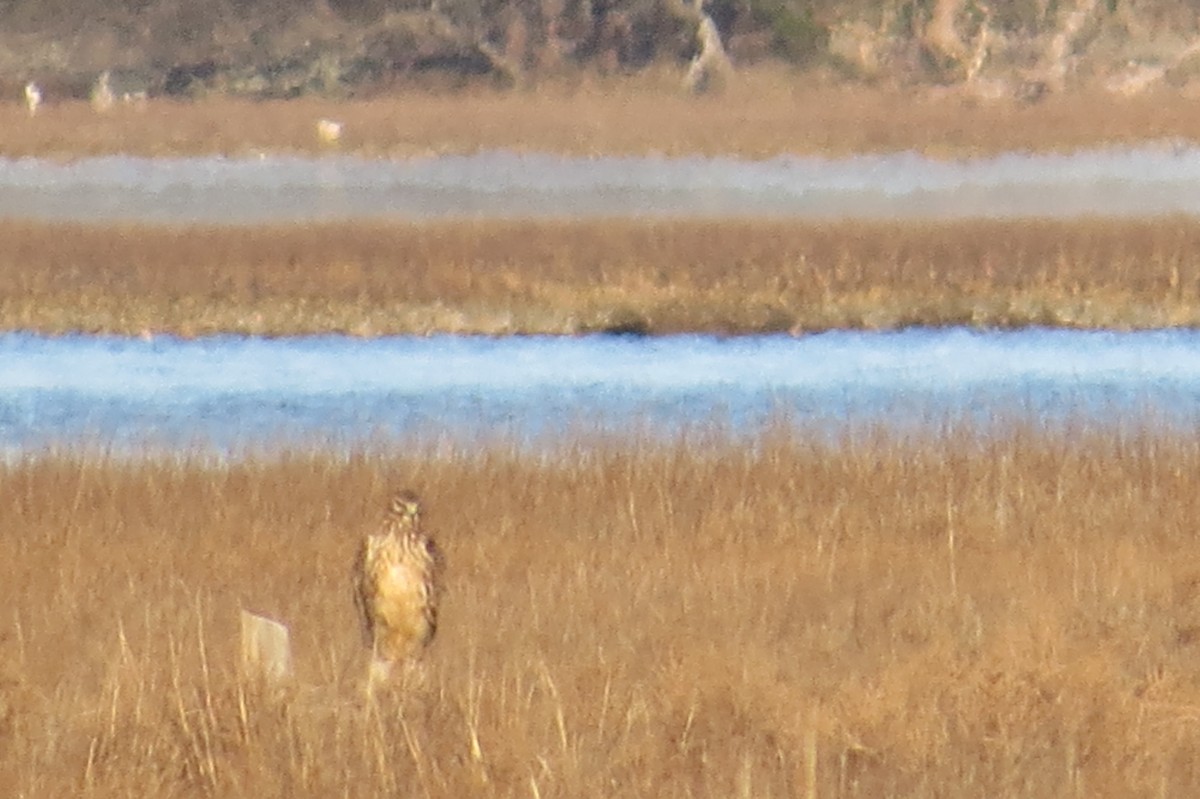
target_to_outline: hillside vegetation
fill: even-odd
[[[215,93],[262,97],[370,95],[410,81],[456,86],[476,80],[516,86],[579,73],[626,74],[660,63],[684,68],[704,47],[727,50],[735,70],[766,60],[855,82],[952,86],[980,97],[1031,100],[1082,85],[1099,85],[1125,95],[1160,86],[1188,88],[1200,64],[1196,56],[1200,33],[1195,5],[1184,0],[1017,0],[987,4],[974,0],[709,0],[702,7],[690,0],[216,0],[204,4],[182,0],[8,0],[0,3],[0,87],[14,93],[30,78],[62,95],[85,97],[101,71],[110,70],[116,94],[198,96]],[[693,89],[721,85],[710,80],[696,80]]]

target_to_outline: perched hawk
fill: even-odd
[[[434,543],[420,527],[420,502],[412,491],[400,491],[392,500],[378,532],[369,534],[362,543],[355,565],[356,601],[372,653],[371,678],[382,678],[388,675],[395,664],[411,662],[430,642],[436,633],[438,588],[442,558]]]

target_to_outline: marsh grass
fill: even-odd
[[[693,331],[736,333],[939,325],[1149,328],[1200,325],[1200,222],[1179,217],[1148,220],[893,222],[802,222],[779,220],[695,220],[485,221],[163,228],[0,221],[0,327],[44,332],[289,334],[338,332],[366,336],[397,333],[581,333],[595,331],[662,333]]]
[[[504,445],[336,455],[300,452],[221,463],[190,455],[116,460],[98,453],[29,455],[0,467],[5,516],[0,532],[0,793],[16,796],[791,796],[1191,796],[1199,778],[1200,549],[1196,545],[1198,443],[1157,430],[1048,432],[1017,423],[995,438],[950,426],[902,438],[870,430],[837,442],[771,429],[750,445],[699,432],[656,444],[580,436],[538,455]],[[365,663],[346,576],[354,543],[398,484],[418,488],[449,564],[441,631],[413,688],[364,698]],[[291,626],[298,674],[294,685],[274,693],[238,675],[235,657],[239,608],[279,618]]]
[[[798,73],[774,66],[741,70],[720,96],[694,97],[681,90],[682,70],[655,69],[638,76],[561,78],[516,91],[399,89],[375,96],[340,100],[309,98],[262,102],[217,98],[188,103],[157,99],[97,115],[85,101],[64,101],[50,89],[40,113],[31,118],[21,102],[21,84],[8,84],[11,103],[0,103],[0,152],[9,157],[36,155],[64,158],[115,153],[161,156],[212,153],[247,155],[259,152],[330,152],[315,133],[320,118],[335,118],[346,126],[337,151],[373,156],[403,157],[498,148],[588,155],[646,153],[728,155],[758,158],[784,153],[833,154],[911,150],[946,156],[1021,150],[1067,150],[1167,138],[1200,139],[1200,111],[1181,97],[1152,93],[1128,99],[1091,91],[1053,97],[1033,106],[1009,102],[986,103],[952,94],[941,96],[915,88],[844,85],[815,73]]]

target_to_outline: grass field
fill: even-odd
[[[498,148],[591,155],[623,153],[708,154],[759,158],[782,153],[829,154],[915,150],[938,156],[961,156],[1017,150],[1067,150],[1167,138],[1200,139],[1200,109],[1184,98],[1153,93],[1128,99],[1088,91],[1051,97],[1035,105],[980,100],[918,88],[876,88],[843,84],[814,75],[767,67],[739,73],[729,91],[719,96],[691,97],[680,89],[681,72],[660,71],[637,77],[564,79],[526,90],[398,91],[370,99],[340,100],[307,99],[257,102],[217,98],[194,102],[153,100],[97,114],[83,101],[60,101],[51,95],[37,115],[30,118],[15,91],[9,103],[0,103],[0,154],[9,157],[36,155],[66,158],[119,152],[149,156],[215,153],[250,155],[260,152],[340,152],[397,157]],[[322,145],[316,134],[316,120],[327,117],[343,122],[345,134],[336,148]]]
[[[283,334],[339,332],[361,335],[445,332],[570,334],[599,330],[741,333],[955,324],[1008,327],[1025,325],[1143,328],[1200,324],[1200,221],[1181,217],[1150,220],[998,221],[904,223],[695,220],[689,221],[471,222],[410,225],[370,223],[221,228],[98,227],[0,221],[0,328],[46,332]]]
[[[6,506],[0,584],[0,794],[15,796],[606,796],[849,796],[1064,797],[1191,796],[1200,777],[1200,650],[1200,550],[1196,545],[1200,444],[1156,429],[1053,433],[1018,423],[994,439],[950,426],[905,440],[867,431],[835,443],[769,429],[749,448],[700,432],[665,445],[573,438],[548,455],[524,454],[500,442],[464,449],[336,455],[303,452],[221,464],[195,456],[117,462],[98,454],[38,453],[0,467]],[[418,488],[449,566],[441,630],[425,661],[425,687],[364,699],[365,652],[353,614],[347,572],[357,538],[376,518],[393,486]],[[295,685],[274,696],[239,677],[234,655],[240,607],[289,622],[298,659]]]

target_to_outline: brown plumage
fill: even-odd
[[[379,530],[367,536],[361,545],[355,565],[356,601],[373,657],[371,672],[373,678],[386,677],[393,665],[413,661],[433,639],[437,628],[437,605],[441,564],[440,554],[431,538],[420,527],[420,501],[412,491],[400,491],[392,500]]]

